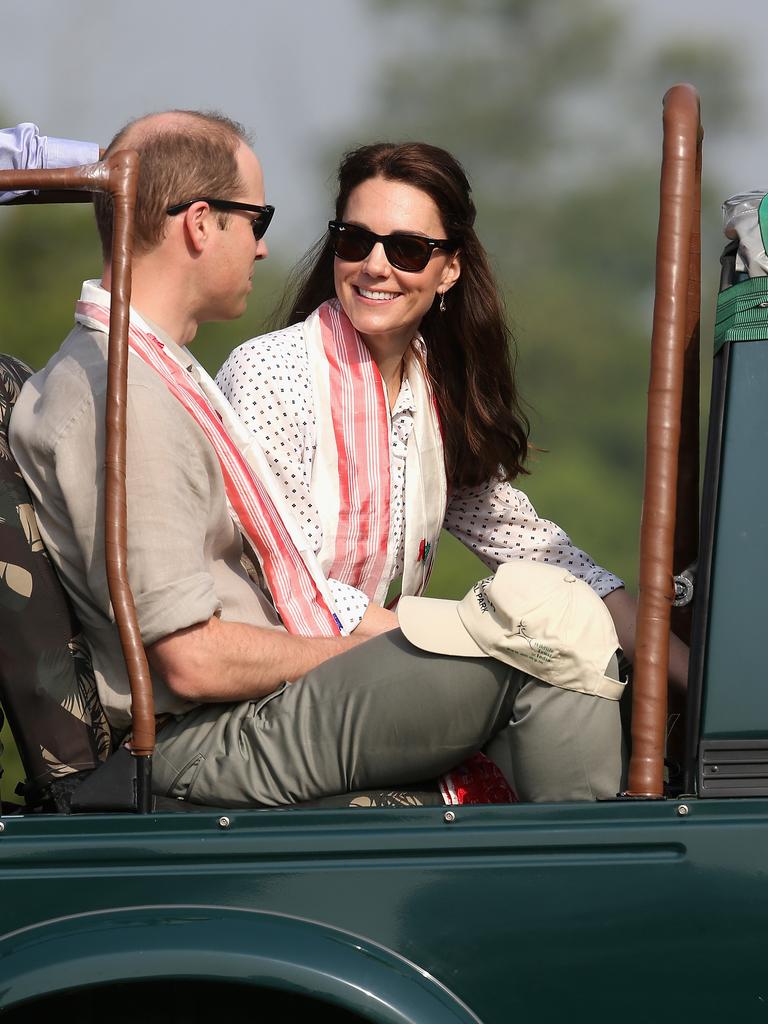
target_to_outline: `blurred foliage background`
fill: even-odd
[[[608,0],[480,0],[443,0],[438,10],[430,0],[388,0],[366,8],[375,29],[408,42],[382,57],[374,103],[344,137],[329,140],[318,157],[317,174],[330,182],[341,150],[378,137],[423,139],[450,148],[464,162],[474,186],[479,232],[495,263],[517,339],[519,376],[532,424],[531,476],[520,481],[541,515],[559,522],[580,546],[635,587],[660,153],[661,97],[674,81],[689,80],[700,90],[707,133],[732,133],[748,124],[749,106],[736,55],[718,40],[670,38],[650,51],[636,48],[624,10]],[[98,245],[88,206],[63,206],[0,210],[0,308],[3,348],[40,367],[66,334],[81,279],[99,275]],[[234,345],[264,330],[289,270],[273,258],[258,267],[250,309],[241,321],[203,327],[194,350],[213,373]],[[431,587],[433,595],[459,596],[485,569],[457,543],[443,544]],[[719,230],[717,181],[706,180],[704,237],[705,354],[715,285]],[[320,210],[316,222],[322,226],[331,209]]]

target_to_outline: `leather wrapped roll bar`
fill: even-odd
[[[129,310],[130,304],[133,221],[138,175],[138,156],[133,150],[123,150],[98,163],[74,168],[0,172],[0,190],[32,189],[57,192],[74,190],[89,193],[103,191],[112,194],[114,209],[112,256],[112,279],[106,424],[105,477],[105,553],[109,590],[130,682],[132,701],[132,753],[136,758],[149,759],[154,749],[155,737],[154,703],[150,673],[136,618],[135,607],[127,576],[125,467],[126,463],[126,420]],[[145,766],[138,772],[139,810],[147,810],[149,806],[149,776]]]
[[[699,96],[692,86],[684,84],[673,86],[665,95],[663,117],[664,133],[656,271],[656,295],[654,309],[646,442],[645,480],[640,545],[640,573],[633,689],[632,746],[627,796],[661,798],[664,792],[663,764],[666,726],[670,620],[673,596],[673,562],[679,477],[678,468],[687,351],[689,364],[697,354],[699,289],[698,270],[701,130]],[[690,468],[686,468],[687,479],[680,482],[687,506],[679,510],[681,520],[697,522],[698,476],[692,485]],[[686,418],[688,463],[693,449],[698,464],[698,422],[693,423],[689,408]],[[698,386],[692,396],[689,373],[688,401],[698,402]]]

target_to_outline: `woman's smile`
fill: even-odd
[[[360,286],[354,286],[355,290],[359,296],[366,300],[378,302],[386,302],[391,301],[399,297],[403,293],[397,292],[391,292],[367,289]]]

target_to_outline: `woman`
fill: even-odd
[[[515,557],[566,565],[606,600],[627,655],[633,655],[633,604],[616,576],[599,567],[554,524],[539,518],[525,495],[512,484],[524,470],[529,426],[519,407],[508,330],[488,260],[473,228],[475,212],[465,172],[445,150],[422,143],[381,143],[362,147],[346,155],[340,167],[336,215],[327,235],[305,259],[288,320],[294,326],[244,343],[229,356],[216,380],[245,425],[254,432],[330,583],[340,616],[349,630],[392,596],[391,584],[409,595],[424,589],[443,525],[492,568]]]

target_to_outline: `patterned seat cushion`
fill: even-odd
[[[29,782],[41,790],[54,780],[77,771],[93,769],[108,756],[112,743],[108,724],[98,698],[90,655],[73,610],[57,577],[40,537],[29,493],[8,446],[8,426],[13,405],[31,369],[11,356],[0,355],[0,701],[10,724]]]

